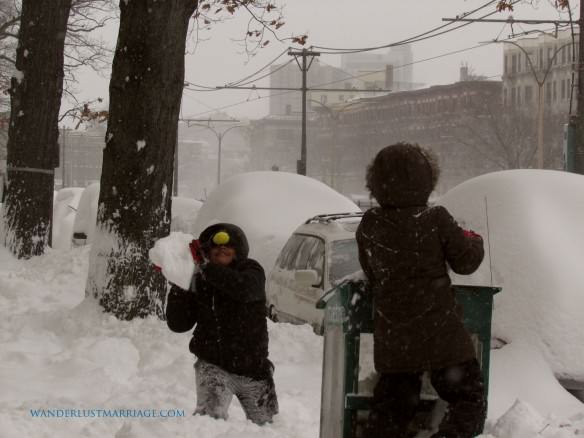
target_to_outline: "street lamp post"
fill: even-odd
[[[217,185],[220,185],[221,179],[221,162],[222,142],[223,138],[227,133],[233,129],[238,128],[247,128],[247,125],[236,125],[232,126],[221,132],[217,131],[212,127],[208,125],[194,123],[192,126],[197,126],[209,129],[214,133],[217,139],[218,145],[217,173]],[[191,126],[190,122],[188,126]]]

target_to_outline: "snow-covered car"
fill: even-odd
[[[341,213],[315,216],[309,219],[295,230],[281,251],[269,276],[266,284],[267,298],[267,314],[273,321],[297,323],[310,323],[317,334],[322,333],[324,312],[316,308],[315,304],[323,294],[344,278],[360,270],[355,233],[363,213]]]

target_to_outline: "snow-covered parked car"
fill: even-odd
[[[100,183],[95,183],[86,187],[82,194],[74,221],[72,242],[74,246],[80,246],[93,243],[93,238],[95,233],[100,187]],[[184,233],[195,234],[193,230],[194,224],[196,220],[198,212],[203,203],[197,200],[183,197],[173,197],[171,207],[171,231],[178,231]]]
[[[282,249],[268,278],[266,286],[268,316],[274,321],[311,324],[317,334],[322,333],[324,312],[314,306],[321,296],[344,278],[361,270],[358,259],[358,252],[355,233],[363,213],[343,213],[314,216],[297,228]]]

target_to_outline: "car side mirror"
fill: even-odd
[[[303,287],[312,286],[316,286],[319,282],[318,274],[316,270],[312,270],[296,270],[294,278],[296,283]]]

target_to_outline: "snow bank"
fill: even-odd
[[[53,249],[69,249],[71,246],[71,241],[73,233],[73,227],[77,210],[81,195],[84,189],[82,188],[63,188],[56,192],[54,197],[53,216],[52,245]]]
[[[584,176],[563,172],[535,170],[516,170],[487,174],[468,181],[451,190],[440,200],[455,216],[466,219],[464,225],[477,231],[485,237],[486,257],[479,271],[472,276],[459,279],[462,283],[491,284],[491,266],[493,284],[503,286],[503,291],[495,297],[495,309],[493,321],[493,336],[510,343],[521,342],[536,346],[541,352],[556,376],[584,382],[584,333],[582,322],[584,311],[584,272],[582,265],[584,252]],[[488,234],[486,211],[488,207]]]
[[[203,204],[202,202],[194,199],[183,197],[173,197],[172,199],[171,218],[171,231],[178,231],[195,235],[195,225],[198,213]]]
[[[266,171],[241,174],[230,178],[213,191],[199,212],[195,227],[196,235],[213,223],[222,222],[231,222],[241,227],[250,241],[250,256],[259,261],[268,273],[271,269],[279,252],[293,231],[308,218],[318,214],[360,211],[356,204],[324,184],[311,178],[291,173]]]
[[[76,216],[75,218],[73,232],[76,233],[84,233],[87,237],[86,244],[91,244],[93,241],[95,231],[100,187],[100,183],[93,183],[85,188],[81,196]]]

